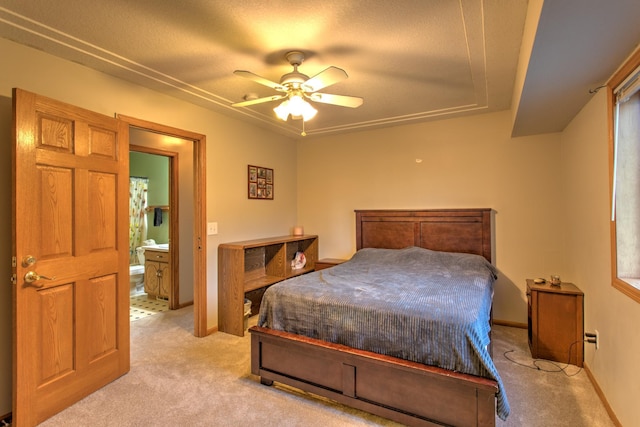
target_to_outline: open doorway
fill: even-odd
[[[129,133],[129,239],[130,273],[130,318],[132,322],[168,311],[180,308],[193,303],[193,271],[183,266],[180,270],[179,227],[173,227],[180,215],[180,203],[175,203],[176,195],[172,188],[181,188],[177,169],[179,152],[155,148],[163,145],[159,139],[167,137],[140,129],[132,128]],[[176,140],[176,146],[183,143],[191,151],[191,141]],[[181,194],[192,198],[192,188],[184,188]],[[187,185],[193,182],[191,173]],[[192,256],[188,251],[185,255],[191,260]],[[180,289],[181,277],[184,288]],[[192,214],[187,220],[192,221]]]
[[[165,215],[169,223],[169,250],[170,276],[173,283],[169,300],[172,309],[178,309],[193,303],[194,307],[194,335],[201,337],[207,335],[206,318],[206,248],[205,175],[205,136],[137,119],[119,115],[118,118],[130,124],[130,150],[136,152],[164,156],[169,159],[171,174],[168,205],[159,205],[161,218]],[[162,208],[167,208],[164,215]]]

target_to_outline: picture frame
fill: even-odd
[[[248,165],[248,199],[254,199],[273,200],[274,196],[274,169],[253,165]]]

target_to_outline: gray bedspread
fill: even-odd
[[[258,325],[344,345],[451,370],[493,379],[498,382],[497,415],[505,420],[510,411],[502,381],[488,351],[493,285],[496,275],[494,267],[481,256],[433,251],[416,247],[401,249],[361,249],[349,261],[334,267],[285,280],[268,288],[262,300]]]

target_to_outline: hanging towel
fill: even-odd
[[[154,209],[154,226],[158,226],[162,225],[162,208],[158,207],[157,207],[155,208]]]

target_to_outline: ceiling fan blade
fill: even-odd
[[[279,100],[288,97],[286,96],[288,95],[285,94],[281,95],[275,95],[273,96],[254,99],[251,99],[244,101],[232,104],[232,107],[244,107],[256,104]]]
[[[286,88],[278,83],[272,81],[257,75],[251,72],[242,70],[234,70],[234,74],[254,81],[258,83],[274,89],[280,91],[286,91]]]
[[[339,82],[348,78],[347,73],[343,70],[334,66],[330,66],[316,75],[306,81],[302,85],[304,90],[310,92],[314,92]]]
[[[312,101],[329,104],[341,106],[345,107],[356,108],[363,104],[363,98],[359,97],[339,95],[320,93],[313,93],[308,96]]]

